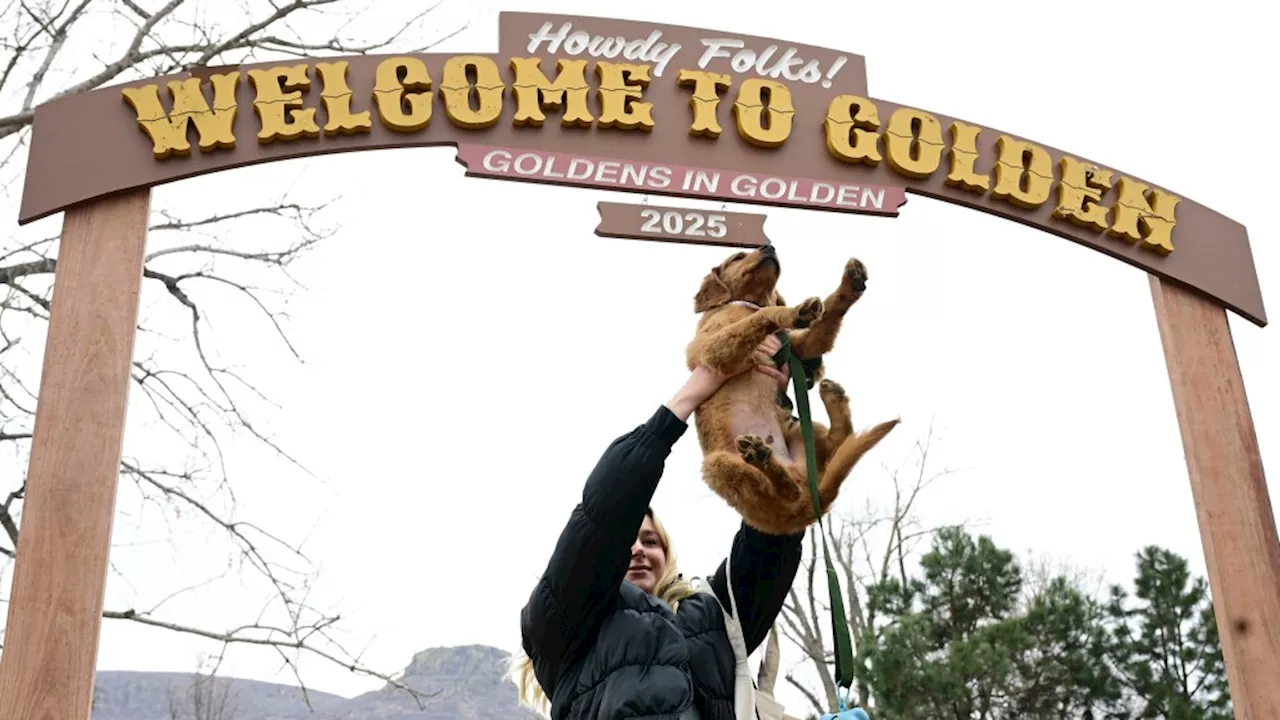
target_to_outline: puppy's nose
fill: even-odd
[[[773,256],[776,256],[776,250],[772,244],[765,244],[760,247],[759,250],[762,254]]]

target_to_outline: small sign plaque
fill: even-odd
[[[655,205],[600,202],[598,208],[601,218],[594,234],[604,237],[752,248],[771,243],[763,228],[766,216],[762,214],[661,206]]]

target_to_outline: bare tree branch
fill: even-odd
[[[824,708],[835,707],[832,705],[828,705],[824,707],[816,695],[803,684],[796,679],[793,674],[789,673],[785,677],[788,683],[798,690],[808,701],[814,709],[815,713],[820,716],[828,711]]]
[[[179,633],[193,635],[221,643],[224,647],[238,644],[268,647],[280,652],[309,653],[345,668],[354,674],[376,678],[412,695],[418,702],[420,709],[425,707],[424,700],[435,696],[439,692],[423,693],[412,688],[391,676],[362,667],[358,658],[319,649],[313,641],[314,636],[329,639],[326,631],[341,620],[337,617],[324,618],[314,623],[294,628],[283,628],[260,624],[250,624],[220,632],[201,629],[156,619],[146,613],[131,609],[123,611],[104,610],[103,617],[107,619],[127,620],[148,626]],[[299,677],[298,682],[305,696],[308,690]],[[285,656],[291,667],[296,667],[296,661]],[[310,708],[309,696],[307,702]]]
[[[355,55],[391,50],[410,32],[422,29],[430,13],[438,7],[436,3],[417,13],[395,31],[379,40],[362,42],[337,36],[325,43],[309,43],[298,37],[291,38],[276,33],[289,29],[288,21],[325,7],[351,4],[346,0],[300,0],[268,5],[271,9],[256,19],[248,20],[237,30],[218,34],[185,17],[200,18],[203,14],[198,3],[187,0],[169,0],[156,11],[147,13],[134,3],[125,6],[141,19],[126,47],[90,75],[44,97],[40,97],[48,71],[79,22],[85,18],[89,0],[81,0],[77,8],[55,27],[39,22],[39,32],[29,41],[19,45],[9,59],[3,80],[35,50],[40,34],[49,36],[40,65],[33,70],[26,94],[18,109],[0,116],[0,140],[27,128],[33,119],[35,104],[94,89],[115,81],[189,71],[194,68],[250,62],[263,53],[269,57],[308,55],[312,56]],[[201,37],[195,42],[174,42],[162,38],[183,27],[199,31]],[[404,52],[424,52],[465,29],[465,24],[442,37],[404,48]],[[145,67],[146,62],[158,59],[166,60],[157,67]],[[177,12],[184,7],[190,11],[183,17]],[[0,15],[0,20],[10,21],[16,19]]]
[[[411,693],[421,704],[424,696],[344,650],[333,635],[340,616],[313,609],[308,597],[317,570],[295,541],[241,518],[227,452],[246,437],[307,478],[310,471],[273,436],[266,421],[277,406],[252,375],[226,358],[243,331],[239,314],[231,335],[219,333],[215,319],[244,309],[279,341],[256,351],[281,353],[289,361],[302,362],[302,354],[290,336],[287,301],[304,287],[291,275],[294,265],[336,231],[319,220],[334,199],[308,203],[282,196],[201,216],[156,208],[149,228],[151,251],[145,258],[143,296],[155,309],[138,326],[140,342],[133,364],[130,421],[154,428],[153,436],[121,462],[122,492],[135,493],[140,506],[159,509],[165,522],[195,523],[208,537],[225,541],[232,569],[264,594],[264,617],[235,627],[212,630],[202,618],[178,617],[169,603],[193,588],[159,591],[160,601],[103,613],[105,617],[177,633],[220,645],[252,647],[280,655],[307,693],[297,668],[300,657],[314,657]],[[424,51],[464,28],[430,32],[436,5],[418,6],[376,37],[356,37],[351,30],[364,13],[353,0],[248,0],[232,5],[211,0],[18,0],[0,5],[0,203],[14,204],[9,188],[20,183],[34,109],[41,103],[128,80],[185,72],[195,68],[293,57]],[[25,466],[33,428],[42,355],[38,340],[47,332],[59,238],[10,228],[0,245],[0,446],[12,449],[16,468]],[[25,473],[1,479],[0,556],[12,559],[20,550]]]

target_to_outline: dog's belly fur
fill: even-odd
[[[781,427],[776,418],[771,415],[764,419],[752,411],[744,409],[732,409],[730,415],[733,438],[743,435],[753,435],[764,439],[771,447],[777,460],[783,464],[790,464],[791,459],[788,447],[785,443]],[[736,440],[731,445],[736,449]]]
[[[738,454],[736,439],[742,435],[754,435],[765,440],[771,447],[777,460],[783,464],[792,464],[792,457],[777,416],[777,384],[771,377],[753,370],[731,379],[697,411],[695,418],[700,443],[704,452],[722,450]]]

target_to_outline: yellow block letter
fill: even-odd
[[[233,128],[237,110],[236,92],[240,76],[238,70],[229,73],[210,75],[210,82],[213,88],[213,109],[202,94],[201,79],[196,77],[170,81],[166,83],[173,101],[173,113],[166,114],[160,102],[158,85],[152,84],[122,90],[123,99],[135,110],[138,124],[153,142],[153,154],[156,160],[164,159],[171,155],[186,156],[191,152],[187,137],[188,119],[196,126],[199,146],[203,153],[219,148],[234,149],[235,143]]]
[[[942,125],[930,114],[919,110],[903,107],[894,111],[889,120],[885,132],[886,154],[888,164],[898,173],[913,178],[926,178],[940,166],[943,149]]]
[[[466,129],[482,129],[494,126],[501,116],[505,84],[502,80],[496,63],[487,57],[474,55],[452,57],[444,64],[443,79],[440,92],[445,102],[446,115],[454,125]],[[471,104],[471,95],[474,88],[478,105],[473,108]],[[469,77],[472,72],[475,76],[474,87]]]
[[[1046,150],[1036,145],[1025,141],[1015,140],[1003,134],[997,139],[998,157],[995,172],[995,186],[991,192],[993,197],[1005,200],[1017,206],[1029,209],[1037,207],[1047,201],[1050,195],[1053,179],[1051,158]]]
[[[652,103],[639,101],[643,94],[643,89],[650,84],[650,65],[629,64],[598,61],[596,66],[599,79],[598,95],[601,110],[598,122],[601,127],[617,127],[621,129],[651,131],[654,126]]]
[[[950,170],[945,181],[948,185],[983,194],[990,187],[990,178],[986,175],[980,175],[975,172],[974,167],[978,158],[977,139],[982,128],[954,120],[951,127]]]
[[[878,165],[882,158],[878,146],[880,137],[876,132],[881,125],[876,107],[869,99],[854,95],[839,95],[831,101],[824,122],[827,146],[830,152],[840,160],[850,163],[865,163],[872,166]]]
[[[785,143],[791,132],[795,110],[789,87],[780,82],[759,78],[750,78],[743,82],[734,105],[737,128],[741,137],[754,146],[768,148],[778,147]]]
[[[1150,189],[1143,183],[1123,176],[1117,182],[1118,198],[1112,209],[1115,218],[1108,232],[1111,236],[1139,242],[1142,248],[1166,255],[1174,251],[1171,235],[1176,222],[1175,210],[1181,199],[1157,189]]]
[[[359,132],[369,132],[372,128],[371,116],[369,110],[352,114],[351,107],[352,92],[347,83],[346,77],[349,64],[346,60],[333,62],[316,62],[316,69],[320,77],[322,90],[321,95],[327,120],[324,130],[326,134],[353,134]]]
[[[1068,219],[1076,225],[1098,231],[1106,230],[1108,226],[1108,209],[1100,204],[1102,196],[1112,185],[1112,171],[1094,168],[1064,155],[1059,162],[1061,178],[1058,188],[1058,202],[1052,213],[1054,217]]]
[[[425,64],[415,56],[390,57],[381,62],[376,70],[373,94],[381,122],[390,129],[397,132],[411,132],[426,127],[430,122],[432,111],[431,77]],[[405,74],[401,80],[402,69]]]
[[[301,109],[303,104],[301,91],[309,88],[308,66],[304,63],[290,66],[279,66],[262,70],[249,70],[248,74],[256,90],[254,106],[260,118],[262,127],[258,135],[259,142],[265,144],[277,140],[293,140],[302,137],[317,137],[320,131],[315,121],[316,108]]]
[[[590,127],[594,119],[588,108],[589,87],[585,78],[587,61],[563,59],[557,60],[557,76],[554,83],[547,79],[541,70],[539,57],[511,58],[510,67],[514,72],[513,91],[516,101],[514,125],[541,127],[545,119],[543,108],[553,109],[564,107],[561,123],[564,127]]]
[[[693,90],[691,96],[690,105],[694,114],[690,128],[690,135],[718,138],[722,129],[716,117],[721,91],[726,90],[731,86],[731,77],[727,74],[696,70],[680,70],[676,84],[681,87],[692,86]]]

